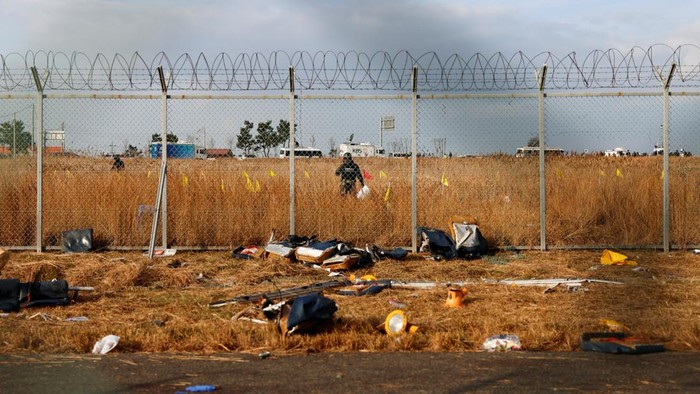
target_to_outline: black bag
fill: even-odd
[[[47,306],[66,305],[70,303],[70,298],[68,292],[68,284],[66,280],[55,280],[51,281],[43,281],[26,283],[22,284],[27,287],[27,294],[24,306]]]
[[[9,312],[18,311],[20,308],[20,302],[21,284],[18,279],[0,279],[0,310],[3,312]]]
[[[62,232],[63,252],[86,252],[92,250],[93,240],[93,231],[90,227],[89,229],[83,229],[67,231]]]
[[[450,259],[457,257],[457,252],[454,240],[447,234],[444,231],[437,229],[422,227],[418,227],[418,235],[422,242],[421,244],[420,251],[428,251],[437,259],[441,258]]]
[[[480,232],[479,227],[475,224],[453,222],[452,226],[456,244],[457,252],[459,257],[468,259],[473,258],[477,258],[487,253],[488,249],[487,241]]]

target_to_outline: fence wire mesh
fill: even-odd
[[[418,193],[418,222],[420,226],[433,227],[448,230],[451,216],[460,216],[478,223],[494,244],[517,245],[532,245],[537,243],[539,238],[539,208],[538,163],[530,158],[514,158],[517,148],[526,146],[530,138],[538,136],[537,99],[530,97],[472,97],[435,98],[421,98],[418,102],[418,148],[422,155],[419,160]]]
[[[36,195],[37,173],[37,166],[35,157],[30,153],[33,142],[34,115],[35,111],[33,99],[0,99],[0,244],[27,246],[35,243],[37,193]]]
[[[642,91],[603,83],[603,72],[596,74],[595,93],[570,90],[548,92],[547,88],[568,87],[560,67],[538,93],[534,70],[512,87],[505,76],[458,76],[457,70],[473,70],[474,64],[453,59],[458,67],[445,74],[405,54],[379,70],[367,71],[367,79],[336,72],[332,78],[313,67],[297,74],[298,90],[289,93],[289,75],[280,71],[247,82],[265,94],[222,93],[225,81],[213,74],[209,84],[201,77],[192,90],[212,90],[217,94],[156,94],[153,73],[133,87],[105,79],[61,82],[49,73],[46,87],[58,89],[84,84],[102,94],[41,93],[0,96],[0,245],[24,248],[38,246],[59,249],[63,230],[93,228],[96,247],[144,248],[153,235],[167,245],[183,248],[221,248],[266,242],[272,231],[279,240],[289,234],[341,240],[357,245],[409,246],[416,235],[414,225],[449,230],[449,220],[455,216],[478,223],[492,247],[658,246],[666,241],[665,218],[668,212],[671,244],[680,248],[700,244],[700,148],[698,107],[700,95],[696,90],[670,91],[668,113],[662,88]],[[153,227],[163,151],[168,155],[164,210],[167,226]],[[339,171],[345,151],[351,154],[361,176],[344,192]],[[391,73],[397,59],[421,66],[414,97],[410,92],[410,72]],[[28,90],[33,84],[28,74],[7,84],[5,90]],[[188,86],[182,72],[169,81],[169,88]],[[154,94],[104,93],[117,90],[152,90]],[[578,73],[574,89],[593,83]],[[235,86],[242,87],[246,76],[235,75]],[[668,152],[664,152],[665,129],[669,131]],[[357,197],[363,182],[370,194]],[[294,162],[289,161],[291,147],[295,147]],[[168,145],[162,150],[164,129]]]

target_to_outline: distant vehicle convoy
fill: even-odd
[[[411,157],[411,152],[394,152],[387,154],[383,148],[369,143],[359,143],[347,142],[339,145],[337,152],[339,157],[348,152],[355,157]],[[207,148],[191,143],[167,143],[167,157],[172,158],[183,158],[206,159],[208,155]],[[313,147],[298,147],[294,149],[295,157],[304,158],[319,158],[324,157],[321,149]],[[646,156],[647,154],[632,153],[627,149],[616,147],[616,148],[604,151],[602,155],[610,157],[633,156]],[[526,147],[516,148],[515,157],[522,157],[539,156],[540,147]],[[149,154],[150,158],[161,158],[161,142],[150,143]],[[557,147],[544,147],[545,155],[565,155],[564,149]],[[669,153],[670,156],[691,157],[691,152],[681,149]],[[279,149],[279,158],[288,158],[291,150],[285,146]],[[650,155],[654,156],[663,155],[664,149],[657,146]],[[256,157],[253,155],[247,155],[244,157]],[[211,149],[214,154],[215,149]]]
[[[524,147],[518,148],[517,147],[515,157],[524,157],[535,156],[539,155],[540,147],[534,146],[536,147],[529,147]],[[545,156],[550,155],[564,155],[564,150],[560,148],[556,147],[544,147]]]

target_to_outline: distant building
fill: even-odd
[[[43,148],[45,154],[60,154],[64,153],[64,151],[63,146],[45,146],[44,149]]]
[[[206,154],[207,158],[230,158],[234,156],[231,150],[232,149],[224,148],[209,148],[207,149],[206,150]]]

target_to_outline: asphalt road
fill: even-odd
[[[17,355],[0,355],[0,393],[169,393],[184,392],[188,386],[214,385],[219,393],[263,392],[310,393],[382,393],[547,392],[555,391],[578,392],[632,392],[639,393],[698,392],[700,388],[700,353],[679,353],[669,352],[640,355],[618,355],[589,352],[553,353],[510,352],[506,353],[367,353],[319,354],[263,357],[248,354],[186,355],[110,353],[102,356],[29,354]]]

